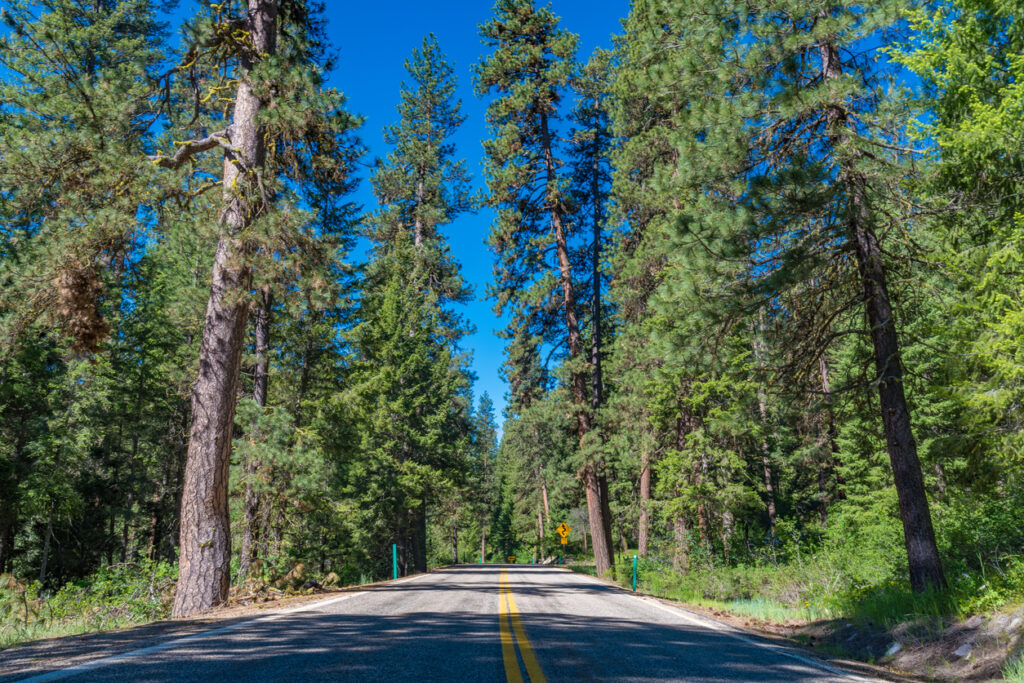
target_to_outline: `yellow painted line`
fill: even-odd
[[[500,579],[499,598],[499,618],[500,636],[504,668],[508,683],[523,683],[519,665],[516,656],[514,641],[510,627],[504,579],[504,570],[502,570]]]
[[[507,680],[511,683],[522,683],[523,679],[515,653],[512,635],[509,630],[510,623],[531,683],[548,683],[541,668],[521,622],[519,612],[504,569],[500,573],[499,614],[504,666]]]

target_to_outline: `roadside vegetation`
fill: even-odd
[[[67,584],[52,593],[45,591],[38,582],[20,584],[9,575],[0,575],[0,649],[22,642],[43,638],[111,630],[149,622],[169,616],[177,572],[176,565],[164,562],[143,561],[107,566],[95,574]]]

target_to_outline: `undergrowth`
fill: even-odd
[[[674,558],[689,563],[685,571],[675,571],[668,547],[639,560],[639,591],[771,622],[843,619],[890,627],[905,621],[954,619],[991,612],[1024,603],[1024,534],[1016,516],[1019,508],[1009,501],[966,500],[938,507],[936,528],[949,586],[948,590],[916,593],[909,586],[900,520],[895,513],[895,502],[881,492],[868,502],[833,513],[826,528],[798,529],[786,521],[779,522],[775,536],[731,551],[731,563],[722,562],[720,549],[711,549],[693,539],[685,556]],[[632,552],[617,556],[617,581],[628,589],[632,579]]]
[[[169,563],[141,560],[136,563],[115,564],[103,568],[89,577],[67,584],[51,595],[41,592],[39,583],[21,584],[8,575],[0,576],[0,649],[22,642],[40,638],[108,630],[163,618],[169,614],[170,600],[177,573],[177,566]]]
[[[1002,669],[1003,680],[1013,683],[1024,683],[1024,651],[1007,660]]]

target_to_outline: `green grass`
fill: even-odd
[[[111,630],[153,621],[168,616],[170,592],[176,578],[176,567],[170,564],[142,561],[104,568],[86,579],[68,584],[51,596],[41,596],[38,584],[21,585],[7,578],[0,585],[0,649],[33,639]]]
[[[1009,681],[1013,683],[1024,683],[1024,651],[1016,656],[1008,659],[1004,665],[1002,670],[1003,680]]]

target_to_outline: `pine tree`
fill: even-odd
[[[1024,38],[1017,3],[956,0],[914,10],[911,16],[912,36],[892,49],[893,57],[913,71],[923,84],[914,134],[916,145],[929,152],[920,189],[936,217],[930,227],[940,240],[959,291],[954,338],[947,340],[962,357],[970,360],[958,392],[965,405],[963,430],[970,435],[968,448],[974,451],[972,472],[981,473],[994,456],[1009,473],[1020,461],[1009,454],[1021,452],[1020,407],[1023,375],[1017,362],[1023,319],[1020,302],[1021,224],[1024,207],[1019,194],[1022,164],[1020,146],[1013,143],[1022,133],[1021,100]]]
[[[535,356],[538,340],[567,347],[572,401],[581,446],[592,425],[586,401],[587,382],[583,343],[577,308],[577,282],[573,275],[569,185],[558,141],[559,103],[572,77],[577,42],[575,36],[558,27],[558,19],[548,8],[537,8],[531,0],[498,0],[492,20],[481,26],[481,35],[494,52],[475,67],[478,94],[496,93],[487,114],[493,137],[485,142],[490,203],[498,213],[489,241],[498,258],[491,292],[499,310],[511,312],[512,322],[505,335],[513,344],[508,351],[510,359]],[[603,501],[598,463],[587,462],[580,468],[588,503],[598,574],[603,575],[615,565],[609,544],[610,528]],[[561,313],[561,326],[554,314]]]
[[[475,208],[475,201],[470,192],[470,179],[463,160],[455,159],[455,149],[450,139],[465,120],[459,101],[455,99],[456,81],[452,67],[446,61],[434,35],[429,35],[404,64],[413,85],[403,84],[400,92],[399,123],[385,127],[384,140],[393,148],[385,160],[379,161],[372,179],[374,191],[381,208],[371,219],[372,228],[369,235],[385,253],[399,240],[399,233],[410,233],[417,254],[416,279],[423,291],[429,291],[442,305],[467,302],[470,294],[448,249],[440,229],[462,214]]]
[[[438,500],[448,486],[461,484],[465,464],[462,459],[469,433],[468,373],[465,358],[453,353],[439,309],[407,285],[416,267],[416,247],[400,238],[395,250],[387,256],[387,276],[380,288],[368,293],[363,308],[364,322],[355,330],[360,357],[354,370],[353,402],[360,422],[360,459],[350,464],[351,487],[382,547],[376,557],[384,557],[382,538],[398,544],[402,570],[425,571],[427,559],[426,532],[428,503]]]
[[[470,293],[451,254],[440,228],[474,207],[464,162],[457,159],[450,139],[464,120],[459,102],[454,99],[456,80],[434,37],[429,35],[405,64],[413,85],[402,84],[398,123],[385,128],[385,140],[393,147],[389,156],[378,163],[372,181],[380,209],[369,218],[369,237],[375,242],[367,274],[366,304],[363,312],[364,330],[376,330],[378,310],[393,316],[411,316],[392,332],[414,338],[421,344],[413,357],[438,366],[429,372],[452,373],[447,394],[441,382],[435,390],[421,385],[389,389],[405,397],[395,401],[415,401],[405,392],[420,390],[433,393],[431,408],[418,408],[417,414],[393,413],[390,419],[401,423],[388,427],[405,435],[389,437],[396,445],[373,449],[375,456],[400,469],[415,461],[429,462],[443,452],[449,476],[466,469],[454,463],[466,456],[469,405],[462,406],[465,357],[457,342],[468,331],[449,306],[467,301]],[[428,501],[447,500],[449,517],[460,513],[457,503],[458,482],[428,488],[425,480],[403,493],[410,504],[400,513],[398,504],[384,516],[391,526],[387,533],[402,545],[402,563],[426,571]],[[402,356],[371,347],[386,343],[379,330],[361,343],[361,349],[375,358],[362,372],[383,376],[394,370],[386,364],[402,364]],[[458,421],[462,426],[446,433],[414,434],[427,416],[422,411]],[[395,302],[396,287],[409,289]],[[422,437],[435,440],[429,447],[419,441]],[[372,432],[382,428],[384,423],[373,423]],[[402,310],[392,314],[392,305]]]
[[[882,239],[893,239],[888,229],[905,221],[900,202],[904,172],[897,154],[901,146],[896,98],[880,104],[884,75],[844,47],[875,36],[895,15],[888,2],[867,7],[839,2],[815,9],[798,2],[766,9],[714,4],[677,9],[672,18],[682,54],[697,57],[681,69],[680,91],[692,94],[686,112],[688,135],[681,137],[681,181],[701,193],[687,209],[686,238],[715,250],[723,267],[733,259],[750,259],[749,287],[746,295],[724,278],[720,295],[766,309],[766,321],[784,340],[775,343],[790,348],[793,368],[815,361],[835,330],[833,319],[847,320],[858,307],[864,318],[861,329],[871,338],[876,374],[873,379],[902,516],[912,584],[916,591],[945,586],[905,393],[896,318],[889,282],[891,266],[882,248]],[[797,300],[786,296],[794,287],[803,292],[803,300],[822,302],[821,308],[786,308]]]
[[[154,164],[177,171],[197,155],[212,150],[223,151],[223,207],[200,353],[200,373],[193,390],[192,425],[185,476],[182,515],[180,576],[173,614],[184,617],[225,601],[230,581],[230,538],[227,500],[230,453],[238,382],[249,304],[246,299],[252,280],[252,256],[258,251],[247,234],[262,220],[264,229],[273,226],[273,195],[281,190],[274,173],[285,172],[299,182],[346,182],[348,155],[331,156],[354,121],[343,112],[338,94],[322,89],[324,72],[317,60],[322,49],[316,18],[302,1],[250,0],[243,11],[224,5],[215,6],[193,26],[195,37],[185,63],[206,59],[218,64],[224,60],[236,68],[233,104],[223,112],[230,123],[221,130],[204,133],[178,146],[173,155],[151,155]],[[211,85],[210,98],[233,86],[228,83]],[[318,161],[309,163],[307,151],[312,150]],[[288,106],[270,106],[287,99]]]

